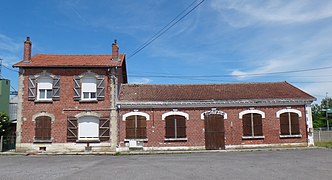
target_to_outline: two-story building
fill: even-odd
[[[117,144],[118,127],[117,122],[116,99],[120,85],[127,83],[126,64],[124,54],[119,54],[119,48],[116,40],[112,45],[112,55],[71,55],[49,54],[37,54],[31,57],[32,45],[29,36],[24,43],[24,59],[12,67],[19,67],[19,80],[17,122],[17,138],[16,147],[17,151],[33,151],[37,150],[62,151],[67,151],[84,150],[88,143],[96,150],[104,150],[115,149]]]
[[[127,76],[125,58],[125,54],[119,54],[119,48],[116,41],[112,44],[112,55],[78,55],[38,54],[31,56],[31,42],[28,37],[24,44],[24,59],[13,66],[19,68],[19,83],[17,121],[17,151],[34,151],[38,150],[55,151],[83,151],[87,148],[92,147],[92,151],[125,151],[131,148],[138,148],[144,150],[213,149],[244,148],[256,147],[309,146],[313,145],[312,121],[310,104],[314,101],[314,97],[286,82],[249,83],[227,84],[156,85],[148,84],[127,84]]]

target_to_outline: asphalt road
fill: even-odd
[[[68,156],[47,156],[43,155],[35,156],[0,156],[0,179],[68,179],[127,179],[213,179],[241,179],[252,180],[262,179],[266,180],[271,179],[304,179],[317,180],[332,179],[332,149],[307,149],[303,150],[262,151],[250,152],[232,152],[202,153],[162,155],[138,155],[108,156],[104,155],[96,156]]]

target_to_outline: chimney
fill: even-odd
[[[121,60],[119,58],[119,47],[117,43],[117,40],[114,40],[114,43],[112,43],[112,60],[117,61]]]
[[[31,54],[32,44],[30,40],[30,37],[27,37],[25,42],[24,43],[24,57],[23,61],[26,62],[30,62],[31,60]]]

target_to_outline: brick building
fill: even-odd
[[[32,43],[31,43],[29,36],[24,43],[24,59],[12,67],[19,67],[19,81],[17,123],[17,141],[16,147],[17,151],[31,151],[40,150],[59,151],[84,150],[88,143],[97,150],[101,150],[114,149],[117,144],[117,114],[115,106],[117,96],[120,85],[127,83],[125,56],[124,54],[119,54],[119,48],[116,40],[112,45],[112,55],[74,55],[38,54],[31,56]]]
[[[38,150],[55,151],[82,151],[89,147],[94,151],[120,151],[136,148],[147,150],[204,149],[220,149],[271,146],[308,146],[313,145],[311,110],[310,105],[315,98],[286,82],[194,85],[145,85],[127,84],[127,76],[125,58],[125,54],[119,54],[119,48],[116,41],[112,44],[112,55],[63,55],[41,54],[31,56],[31,42],[28,37],[24,44],[24,59],[13,66],[19,68],[19,83],[17,121],[17,151],[34,151]]]
[[[121,118],[119,123],[120,127],[119,145],[121,150],[126,150],[130,148],[141,148],[147,150],[203,149],[217,149],[276,146],[308,146],[313,145],[312,124],[311,109],[310,105],[315,98],[286,82],[272,82],[270,83],[213,84],[197,85],[140,85],[122,84],[118,106]]]

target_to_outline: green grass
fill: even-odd
[[[315,142],[315,145],[319,147],[332,148],[332,141],[327,141],[329,142]]]

